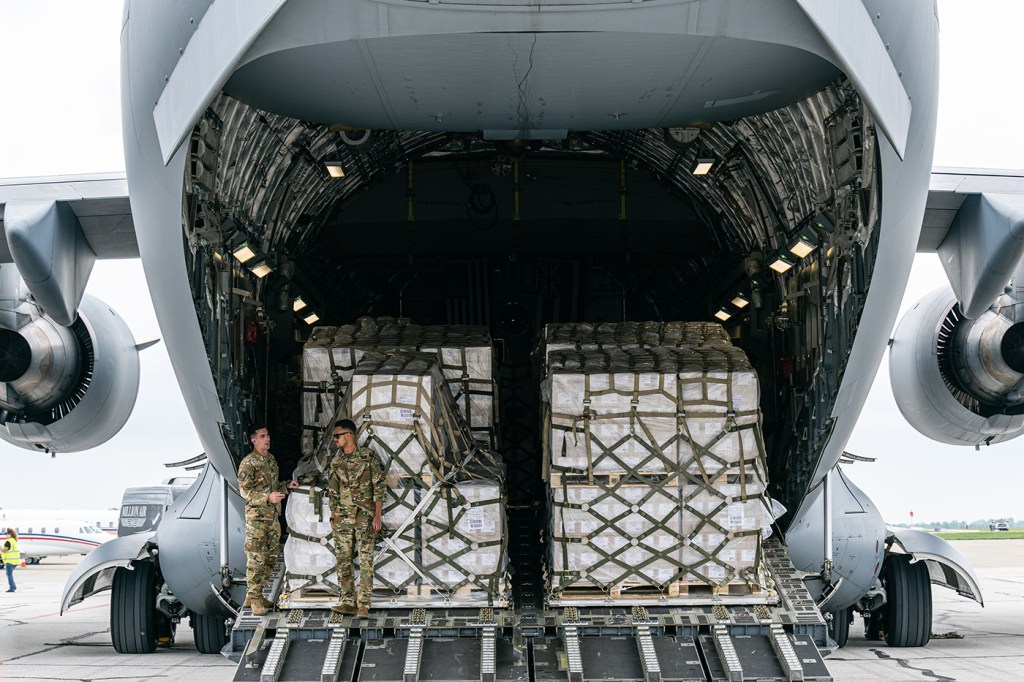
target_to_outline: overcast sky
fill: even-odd
[[[123,171],[118,76],[121,1],[42,0],[16,2],[0,1],[0,26],[5,27],[0,47],[0,83],[4,84],[0,113],[0,178]],[[918,435],[900,416],[890,391],[886,358],[848,449],[856,454],[878,458],[878,463],[850,465],[846,473],[872,497],[888,521],[927,520],[1024,516],[1020,487],[1024,480],[1024,439],[980,450],[943,446]],[[936,165],[1024,169],[1024,136],[1019,133],[1020,112],[1024,110],[1024,94],[1018,84],[1024,61],[1018,48],[1020,27],[1024,25],[1024,3],[1019,0],[939,0],[942,67]],[[161,463],[184,459],[201,451],[162,344],[141,353],[141,387],[135,411],[121,434],[92,452],[46,457],[0,443],[0,466],[5,484],[0,496],[0,507],[103,507],[117,505],[125,486],[150,484],[170,475]],[[97,262],[87,291],[113,305],[127,321],[139,342],[160,336],[139,261]],[[946,280],[935,256],[917,256],[903,309]]]

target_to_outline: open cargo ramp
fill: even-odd
[[[238,661],[235,681],[451,682],[517,682],[563,680],[570,682],[609,680],[652,682],[775,680],[831,680],[820,651],[827,648],[826,626],[782,546],[770,538],[764,544],[766,566],[779,590],[776,603],[728,604],[723,603],[688,606],[632,606],[611,601],[602,606],[553,608],[374,608],[367,619],[340,616],[322,608],[279,610],[260,617],[244,609],[233,627],[229,656]],[[280,579],[272,581],[269,598],[280,592]]]

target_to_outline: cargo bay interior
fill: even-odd
[[[499,404],[497,448],[507,468],[511,558],[522,578],[537,572],[538,500],[542,500],[539,390],[534,351],[545,324],[689,320],[720,321],[759,373],[771,496],[790,508],[802,497],[830,429],[829,416],[868,287],[876,248],[879,204],[873,124],[852,86],[840,79],[789,107],[728,122],[615,132],[574,131],[557,140],[492,140],[480,132],[365,131],[301,121],[256,109],[225,94],[216,99],[192,134],[183,221],[196,306],[226,416],[225,436],[238,459],[249,451],[243,428],[254,419],[268,419],[283,473],[301,456],[301,347],[314,326],[350,324],[362,316],[410,318],[420,324],[485,326],[494,341]],[[524,578],[515,583],[519,604],[540,603],[540,590],[523,595]],[[244,263],[234,254],[247,249],[253,253]]]

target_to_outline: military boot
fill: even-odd
[[[243,608],[250,608],[251,606],[251,596],[247,591],[243,604]]]
[[[356,609],[354,605],[346,603],[332,606],[330,611],[343,615],[353,615],[356,613]]]
[[[355,614],[359,618],[368,618],[370,616],[368,607],[360,606]]]

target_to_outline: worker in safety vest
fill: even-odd
[[[6,575],[9,589],[6,592],[12,593],[16,591],[16,584],[13,575],[14,569],[21,564],[21,556],[18,544],[18,538],[17,533],[14,529],[9,527],[7,530],[7,537],[2,544],[2,560],[5,566]]]

